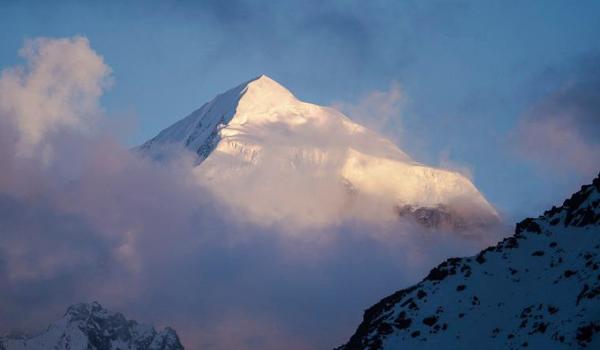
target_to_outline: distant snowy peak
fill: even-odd
[[[413,160],[389,140],[354,122],[335,109],[300,101],[287,89],[267,76],[263,75],[219,95],[188,116],[162,131],[158,135],[137,148],[138,152],[157,160],[166,160],[181,155],[182,147],[197,155],[197,171],[200,181],[222,198],[243,209],[252,207],[261,222],[297,216],[314,212],[314,195],[302,202],[302,194],[295,193],[286,185],[274,195],[272,185],[295,178],[307,187],[303,192],[322,192],[308,184],[320,184],[322,179],[334,179],[352,191],[339,200],[338,208],[315,220],[325,222],[334,218],[336,210],[352,212],[351,203],[367,203],[365,197],[378,199],[387,209],[385,215],[392,217],[404,216],[417,217],[418,222],[422,220],[423,212],[415,213],[419,208],[428,208],[428,215],[433,215],[429,223],[435,223],[450,216],[460,216],[459,220],[445,220],[452,223],[463,222],[475,217],[480,222],[497,221],[498,215],[469,179],[455,172],[426,166]],[[274,209],[270,206],[277,202],[289,203],[293,196],[295,201],[293,207],[280,206]],[[256,202],[256,197],[272,197],[263,207]],[[252,185],[241,189],[239,184],[252,181]],[[395,212],[394,207],[403,209]]]
[[[49,349],[62,350],[184,350],[175,331],[170,328],[166,328],[159,333],[151,326],[139,324],[135,321],[127,320],[122,314],[110,312],[96,302],[88,304],[79,304],[69,307],[63,318],[49,326],[47,330],[33,337],[23,336],[8,336],[0,339],[0,350],[44,350]]]
[[[490,349],[600,349],[600,175],[591,184],[584,186],[561,206],[552,208],[539,217],[526,219],[517,224],[514,235],[472,257],[449,259],[432,270],[424,280],[413,286],[396,292],[365,311],[363,320],[349,341],[340,350],[365,350],[458,349],[472,347]]]

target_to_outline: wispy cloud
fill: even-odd
[[[394,140],[396,144],[403,145],[419,145],[420,153],[425,153],[425,142],[411,135],[411,133],[406,131],[405,122],[405,109],[410,100],[402,88],[401,84],[396,81],[392,81],[388,89],[384,90],[374,90],[366,93],[361,96],[356,103],[337,101],[331,104],[333,107],[342,111],[353,120]],[[438,160],[438,166],[442,168],[457,172],[473,181],[472,169],[468,166],[451,159],[451,153],[448,149],[444,149],[439,153]]]
[[[577,173],[582,176],[589,177],[596,175],[600,166],[600,71],[598,67],[598,55],[579,61],[577,65],[564,80],[560,88],[548,94],[526,112],[522,117],[513,136],[513,140],[522,156],[547,169],[551,169],[561,174]]]
[[[388,90],[376,90],[366,93],[355,103],[339,101],[332,102],[332,106],[346,114],[355,121],[387,136],[393,137],[396,140],[400,140],[404,137],[402,118],[402,108],[407,99],[399,83],[393,80]]]

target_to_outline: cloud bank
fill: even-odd
[[[140,320],[175,327],[189,349],[303,349],[326,348],[342,343],[360,319],[363,308],[392,291],[411,283],[444,257],[475,252],[487,242],[467,240],[445,232],[421,230],[406,222],[380,224],[347,218],[329,226],[292,235],[281,234],[282,225],[266,226],[248,222],[194,182],[193,161],[185,156],[164,166],[140,158],[115,141],[114,135],[97,127],[101,114],[99,99],[111,80],[109,67],[83,37],[63,39],[38,39],[28,42],[21,52],[26,64],[2,70],[0,81],[0,305],[0,330],[34,330],[61,316],[66,306],[76,302],[95,300]]]

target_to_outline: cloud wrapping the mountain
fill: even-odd
[[[384,223],[345,219],[328,226],[304,231],[300,227],[294,235],[280,234],[285,225],[264,226],[249,222],[197,185],[192,169],[194,161],[184,155],[165,166],[142,159],[115,141],[114,136],[95,127],[100,113],[99,99],[110,78],[110,68],[83,37],[64,39],[35,39],[22,50],[27,65],[4,70],[0,82],[0,305],[0,330],[34,330],[61,316],[67,304],[95,300],[138,319],[176,328],[189,348],[218,349],[302,349],[327,348],[341,343],[361,316],[362,308],[381,296],[410,283],[444,257],[477,251],[484,243],[466,239],[444,232],[417,229],[408,222]],[[326,210],[326,202],[314,210]]]
[[[419,145],[420,152],[426,149],[424,140],[417,138],[411,132],[406,132],[404,123],[406,115],[403,114],[406,105],[410,102],[403,91],[402,87],[397,81],[393,81],[387,90],[374,90],[367,93],[360,97],[356,103],[338,101],[332,102],[332,107],[341,111],[355,121],[387,137],[400,145]],[[456,172],[473,181],[473,174],[471,169],[467,165],[458,163],[452,159],[450,150],[444,148],[439,155],[439,167]]]
[[[402,122],[402,115],[401,115],[403,104],[406,103],[406,98],[399,83],[394,80],[387,91],[375,90],[363,96],[355,103],[337,101],[332,103],[332,107],[341,111],[350,117],[355,121],[387,136],[392,138],[396,141],[400,141],[405,137]]]

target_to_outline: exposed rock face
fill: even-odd
[[[484,221],[477,222],[476,218],[466,219],[447,206],[441,205],[434,208],[420,207],[415,207],[408,205],[403,206],[396,206],[395,209],[399,217],[411,219],[423,226],[429,228],[434,228],[456,230],[458,231],[479,226],[484,227],[488,223]]]
[[[344,350],[367,349],[460,349],[464,348],[507,349],[525,348],[548,349],[600,348],[600,176],[590,185],[584,186],[561,206],[552,208],[539,217],[526,219],[517,224],[514,235],[472,257],[449,259],[433,269],[425,279],[418,284],[392,294],[365,311],[363,320],[348,343],[339,348]]]
[[[96,302],[88,304],[79,304],[69,307],[63,318],[49,326],[47,330],[36,336],[8,336],[0,339],[0,350],[41,350],[45,349],[66,350],[180,350],[184,349],[175,331],[168,327],[158,333],[152,326],[139,324],[135,321],[126,319],[122,314],[110,312]]]

